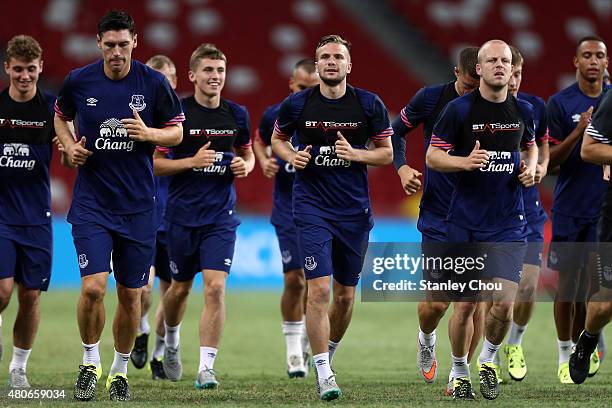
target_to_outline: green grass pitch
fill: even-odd
[[[203,301],[202,291],[197,289],[192,292],[185,320],[180,331],[184,369],[183,380],[177,383],[152,381],[147,369],[137,370],[130,364],[128,375],[131,389],[133,406],[181,406],[203,404],[214,406],[320,406],[315,391],[314,378],[288,380],[285,371],[285,350],[279,308],[279,293],[263,292],[230,291],[227,297],[227,322],[215,368],[219,374],[220,388],[212,391],[196,391],[193,386],[199,359],[198,320]],[[417,319],[415,303],[361,303],[357,301],[353,321],[334,359],[334,367],[343,396],[332,405],[385,407],[396,406],[450,406],[456,402],[442,395],[450,361],[446,317],[438,329],[438,362],[441,370],[436,384],[426,385],[418,376],[415,364]],[[9,390],[5,387],[10,358],[12,325],[16,309],[16,296],[3,316],[3,333],[5,354],[0,365],[0,406],[64,406],[87,405],[73,400],[72,390],[82,353],[75,312],[78,293],[74,291],[53,291],[43,295],[41,327],[28,364],[28,378],[35,389],[66,389],[66,398],[58,401],[40,400],[26,402],[7,397]],[[477,369],[472,365],[472,377],[478,400],[473,404],[504,407],[569,406],[612,407],[612,355],[604,362],[599,373],[580,386],[559,384],[556,376],[557,350],[551,303],[537,304],[536,312],[525,336],[524,344],[528,368],[527,378],[519,383],[510,382],[506,374],[500,397],[495,401],[487,401],[478,394]],[[109,290],[106,300],[107,322],[101,342],[101,352],[105,379],[112,361],[113,351],[111,324],[116,298],[114,290]],[[94,406],[110,404],[104,385],[100,380]],[[612,330],[607,329],[607,339],[612,343]]]

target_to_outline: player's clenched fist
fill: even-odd
[[[236,156],[232,160],[230,164],[230,168],[236,178],[241,178],[246,177],[248,173],[247,168],[247,166],[245,160],[241,157]]]
[[[342,134],[339,130],[337,133],[338,138],[335,143],[335,148],[336,156],[341,159],[349,161],[358,161],[359,155],[357,150],[353,148],[350,144]]]
[[[209,149],[211,142],[208,142],[197,151],[195,155],[191,158],[192,160],[192,168],[199,169],[207,167],[212,166],[215,160],[215,150]]]
[[[92,155],[93,153],[85,148],[86,140],[85,135],[76,143],[74,143],[67,147],[65,153],[67,155],[70,165],[74,167],[84,165],[88,157]]]
[[[301,170],[305,168],[309,162],[311,158],[311,156],[310,152],[313,146],[309,145],[303,150],[299,151],[298,151],[291,161],[291,163],[297,170]]]
[[[488,162],[489,158],[488,151],[480,149],[480,144],[477,139],[474,148],[470,154],[466,159],[465,170],[470,171],[478,169],[484,168]]]

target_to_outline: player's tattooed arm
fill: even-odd
[[[92,155],[93,153],[85,148],[86,142],[86,137],[83,135],[79,141],[75,141],[74,131],[74,127],[62,119],[56,114],[54,118],[54,126],[57,137],[63,149],[62,153],[62,157],[66,156],[62,163],[71,168],[84,165],[88,157]]]
[[[475,145],[472,151],[467,157],[461,156],[455,156],[448,154],[448,151],[432,145],[429,146],[426,155],[426,165],[432,169],[441,172],[472,171],[486,167],[489,159],[488,153],[486,150],[480,149],[480,144],[478,140],[476,140]]]
[[[183,135],[182,130],[182,126],[180,123],[162,128],[156,128],[148,127],[144,122],[137,111],[133,110],[134,117],[122,119],[122,123],[123,123],[128,132],[128,136],[133,140],[143,142],[148,142],[158,146],[169,147],[178,145],[182,140]]]

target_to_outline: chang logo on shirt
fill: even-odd
[[[319,149],[319,154],[315,158],[315,165],[327,167],[350,167],[351,163],[350,161],[342,159],[336,157],[335,146],[321,146]]]
[[[512,153],[505,151],[488,151],[489,160],[485,168],[480,168],[480,171],[485,172],[506,172],[510,174],[514,173],[514,163],[512,159]]]
[[[572,118],[572,122],[574,123],[578,123],[580,120],[581,115],[579,114],[575,114],[570,118]]]
[[[121,121],[115,118],[109,118],[100,125],[100,132],[99,130],[100,137],[95,142],[96,149],[101,150],[124,150],[129,152],[133,150],[134,142],[133,140],[112,140],[115,138],[128,138],[128,132]]]
[[[207,173],[215,173],[219,175],[224,175],[227,171],[227,166],[219,164],[214,164],[208,167],[198,168],[194,168],[193,171]],[[223,152],[215,152],[215,163],[219,163],[223,161],[224,156]]]
[[[23,159],[30,156],[30,149],[27,144],[15,143],[5,143],[2,148],[2,157],[0,157],[0,167],[11,168],[23,168],[30,171],[34,169],[35,165],[35,159]]]

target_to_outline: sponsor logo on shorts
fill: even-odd
[[[86,268],[88,266],[89,262],[86,256],[86,254],[80,254],[79,253],[78,258],[79,267],[82,269]]]
[[[228,258],[227,258],[225,259],[224,260],[224,265],[229,267],[230,265],[231,267],[232,261],[232,260]]]
[[[612,267],[610,266],[605,266],[601,269],[603,269],[603,276],[606,281],[612,281]]]
[[[289,250],[285,250],[281,252],[283,265],[284,264],[289,264],[287,263],[291,262],[292,258],[291,252]]]
[[[551,250],[549,254],[549,260],[551,264],[556,265],[558,262],[558,257],[556,251],[552,250]]]
[[[132,109],[140,112],[146,108],[146,104],[143,95],[132,95],[132,98],[130,104],[129,102],[129,107]]]
[[[306,269],[310,271],[314,270],[317,266],[318,265],[314,258],[314,256],[310,256],[305,258],[305,263],[304,265]]]
[[[177,265],[174,261],[170,261],[170,262],[169,266],[172,273],[173,274],[175,275],[179,273],[179,271]]]

